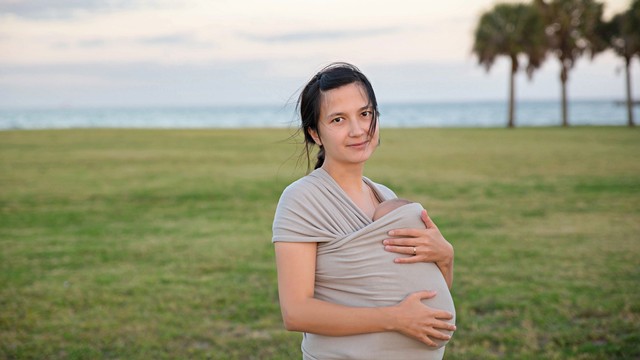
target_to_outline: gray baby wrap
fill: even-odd
[[[390,229],[425,227],[419,216],[423,206],[416,203],[404,205],[373,222],[355,205],[327,172],[322,169],[318,169],[289,186],[283,193],[277,208],[273,228],[273,241],[298,242],[318,242],[315,285],[315,298],[348,306],[373,307],[395,305],[411,293],[423,290],[434,290],[438,293],[434,298],[422,300],[427,306],[455,313],[453,301],[445,281],[437,266],[431,263],[395,264],[392,259],[403,255],[384,251],[382,243]],[[349,336],[335,337],[306,333],[301,346],[305,359],[441,359],[444,353],[444,345],[436,349],[396,332],[382,332]],[[375,190],[381,201],[396,197],[390,190],[365,178],[365,182]]]

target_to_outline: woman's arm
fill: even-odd
[[[453,331],[456,327],[444,321],[453,318],[450,312],[428,308],[419,300],[435,296],[434,292],[418,292],[410,295],[398,305],[386,307],[349,307],[314,299],[314,289],[317,243],[294,243],[276,242],[275,246],[280,304],[284,323],[287,330],[294,331],[301,331],[330,336],[342,336],[387,331],[397,331],[432,346],[437,346],[429,337],[445,340],[451,338],[437,329]]]
[[[395,263],[434,262],[440,270],[449,288],[452,289],[453,279],[454,251],[452,245],[444,238],[436,225],[428,215],[427,211],[423,210],[421,214],[421,218],[427,228],[423,229],[397,229],[389,232],[389,236],[394,236],[394,238],[385,239],[383,243],[386,251],[394,252],[403,254],[414,255],[415,248],[415,256],[407,257],[403,257],[395,259]]]

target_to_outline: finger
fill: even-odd
[[[440,321],[434,321],[432,327],[439,330],[452,332],[456,330],[456,326],[455,325],[448,322]]]
[[[419,291],[412,293],[411,293],[405,298],[408,300],[412,300],[419,301],[423,299],[428,299],[433,297],[436,296],[436,291],[432,290],[421,290],[423,291]]]
[[[440,319],[449,320],[453,319],[453,314],[449,312],[442,310],[440,311],[438,311],[434,316],[436,319]]]
[[[425,225],[428,229],[437,227],[430,217],[429,216],[427,210],[423,210],[421,213],[421,218]]]
[[[423,262],[424,261],[422,256],[410,256],[408,257],[402,257],[396,258],[394,259],[394,263],[401,264],[408,264],[412,263]]]
[[[448,323],[444,323],[442,327],[439,327],[439,329],[442,329],[447,331],[454,332],[458,329],[457,328],[454,324]]]
[[[384,240],[383,241],[383,245],[388,245],[401,246],[405,247],[407,246],[411,246],[415,245],[416,240],[413,238],[389,238]]]
[[[386,245],[388,246],[384,246],[385,251],[403,254],[410,255],[414,255],[414,246],[394,246]]]
[[[419,340],[424,343],[431,347],[438,347],[438,344],[431,339],[430,337],[425,334],[420,337]]]
[[[403,229],[395,229],[388,232],[388,235],[390,236],[399,237],[397,236],[404,237],[418,237],[423,235],[424,233],[424,229],[405,228]]]
[[[422,290],[424,291],[419,291],[412,294],[410,294],[414,296],[421,300],[426,299],[432,298],[436,296],[437,292],[434,290]]]
[[[451,338],[451,336],[440,331],[433,329],[429,331],[428,334],[429,337],[441,340],[450,340]]]

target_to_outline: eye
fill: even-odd
[[[343,122],[344,118],[342,117],[338,117],[333,119],[330,121],[333,123],[339,123]]]
[[[361,112],[361,116],[365,117],[369,117],[372,116],[373,112],[369,110],[368,110]]]

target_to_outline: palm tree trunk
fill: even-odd
[[[561,77],[562,99],[562,127],[569,127],[567,112],[567,93],[566,84],[568,76],[568,71],[563,61],[561,71]]]
[[[509,98],[508,121],[508,128],[514,128],[514,114],[515,100],[514,102],[515,94],[515,76],[517,69],[517,60],[512,58],[512,65],[510,74],[509,93]]]
[[[627,97],[626,101],[628,116],[628,126],[633,128],[634,124],[633,112],[632,95],[631,87],[630,72],[630,59],[625,57],[625,63],[626,85],[626,93]]]

